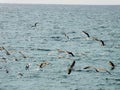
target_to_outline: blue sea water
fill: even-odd
[[[119,90],[120,88],[120,28],[120,6],[105,6],[69,5],[18,5],[0,4],[0,47],[4,47],[11,54],[7,56],[5,50],[0,50],[0,90],[60,90]],[[92,66],[98,68],[104,68],[109,71],[111,75],[104,70],[97,72],[94,69],[86,70],[83,68],[87,66]],[[67,74],[67,70],[70,65],[73,61],[74,59],[76,62],[70,75]],[[72,52],[75,56],[73,57],[65,53],[60,53],[56,50],[59,49]],[[43,68],[39,68],[38,64],[40,64],[45,61],[50,63]],[[105,46],[101,46],[100,42],[93,40],[93,38],[97,38],[104,41]],[[115,70],[110,70],[111,66],[107,62],[112,61],[115,65]],[[81,31],[85,31],[90,34],[90,38],[89,38]],[[25,71],[25,68],[28,63],[30,64],[29,69]],[[25,59],[24,56],[18,52],[22,52],[26,57]],[[36,22],[37,22],[36,27],[32,27]],[[66,34],[69,38],[65,37]]]

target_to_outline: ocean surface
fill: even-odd
[[[120,6],[106,6],[68,5],[18,5],[0,4],[0,90],[120,90]],[[73,61],[75,61],[75,65],[69,75],[67,71]],[[109,63],[109,61],[114,62],[115,67],[112,71],[111,68],[112,67]],[[105,45],[101,47],[101,42],[96,40],[96,38],[104,41]],[[90,35],[90,37],[86,37],[88,36],[82,31],[84,31]],[[45,61],[47,64],[42,67]],[[68,53],[69,52],[73,53],[73,56]],[[91,67],[86,69],[85,67]]]

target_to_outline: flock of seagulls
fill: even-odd
[[[97,68],[93,66],[87,66],[82,69],[87,69],[87,70],[89,69],[96,70],[94,71],[98,72],[104,71],[111,75],[110,71],[104,68]],[[71,70],[72,72],[74,65],[75,67],[75,61],[73,61],[73,62],[68,69],[68,74],[71,74]],[[101,46],[105,46],[105,45],[104,41],[94,37],[92,37],[92,39],[101,43]],[[111,66],[111,70],[115,69],[115,64],[111,61],[109,61],[109,65]],[[82,31],[89,39],[91,37],[87,32],[83,31]],[[75,56],[72,52],[66,51],[67,53],[72,55],[74,57]],[[67,36],[66,34],[65,36]]]
[[[110,74],[111,75],[110,71],[104,68],[97,68],[93,66],[87,66],[82,69],[87,70],[91,69],[96,71],[97,72],[105,71],[106,72]],[[72,72],[76,62],[77,61],[73,60],[72,64],[68,67],[67,72],[68,75],[72,73],[70,72]],[[65,53],[72,56],[73,57],[75,57],[75,54],[74,53],[70,51],[66,51],[59,49],[56,50],[60,53],[62,53],[60,52]],[[50,62],[45,61],[39,64],[36,65],[40,68],[43,68],[51,63],[48,63]],[[104,41],[97,38],[92,37],[93,40],[100,42],[102,46],[106,46],[105,45]],[[3,50],[5,50],[7,56],[8,54],[10,56],[11,55],[9,51],[4,47],[0,47],[1,52]],[[109,66],[110,64],[111,68],[110,70],[114,70],[115,68],[115,64],[111,61],[109,61]],[[25,70],[29,70],[30,66],[30,65],[28,62],[25,67]],[[91,37],[87,32],[83,31],[82,31],[88,38],[92,38]],[[27,58],[28,57],[24,55],[23,52],[19,51],[19,55],[20,53],[23,58]],[[69,36],[65,33],[63,33],[68,40],[69,38]],[[33,26],[30,27],[36,27],[38,23],[37,21]],[[23,73],[18,73],[18,75],[23,76]],[[9,70],[6,69],[6,73],[9,73]],[[15,61],[18,61],[17,57],[16,59],[15,57]],[[1,67],[0,69],[2,69]]]
[[[96,71],[97,72],[106,72],[111,75],[110,71],[104,68],[97,68],[93,66],[87,66],[82,69],[84,70],[91,70],[91,69]],[[74,68],[76,61],[74,60],[70,66],[69,66],[67,70],[67,74],[71,74],[72,70],[75,70],[72,68]],[[109,66],[110,64],[111,68],[110,70],[114,70],[115,68],[115,64],[111,61],[109,61]],[[79,71],[81,71],[80,69]],[[77,69],[77,71],[78,71],[78,70]]]

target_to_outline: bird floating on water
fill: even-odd
[[[44,66],[51,64],[48,62],[43,62],[41,64],[37,64],[39,67],[40,68],[46,67]]]
[[[5,69],[6,73],[10,73],[9,72],[6,68],[6,71]]]
[[[69,36],[65,33],[63,33],[68,40],[69,38]]]
[[[30,27],[36,27],[38,23],[37,21],[33,26]]]
[[[26,66],[25,65],[25,70],[29,70],[29,68],[30,64],[28,62]]]

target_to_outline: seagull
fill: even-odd
[[[101,42],[101,45],[104,46],[105,46],[105,45],[104,41],[97,38],[95,38],[93,37],[94,40]]]
[[[72,52],[68,51],[66,51],[66,53],[72,55],[74,57],[75,56]]]
[[[42,68],[46,66],[47,65],[49,65],[49,62],[43,62],[40,64],[36,64],[40,67],[38,68]]]
[[[6,55],[10,55],[10,53],[4,48],[6,47],[2,47],[4,51],[5,50],[6,51]]]
[[[28,71],[30,64],[26,63],[28,64],[25,66],[26,71],[27,69]]]
[[[73,61],[73,62],[68,69],[68,74],[70,74],[75,64],[75,61]]]
[[[115,69],[115,66],[112,61],[109,61],[109,65],[111,66],[111,70]]]
[[[98,40],[100,41],[102,46],[105,46],[105,44],[103,40]]]
[[[20,50],[19,53],[24,57],[22,58],[27,58]]]
[[[6,73],[10,73],[9,72],[6,68]]]
[[[33,26],[30,27],[36,27],[38,23],[37,21]]]
[[[83,69],[91,69],[89,68],[95,69],[96,72],[100,72],[104,71],[111,75],[111,73],[107,70],[104,68],[98,68],[91,66],[87,66]]]
[[[20,71],[18,74],[18,78],[21,78],[22,77],[24,73],[20,73]]]
[[[87,32],[83,31],[82,32],[87,35],[88,39],[90,36]]]
[[[69,38],[69,36],[65,33],[63,33],[68,40]]]
[[[107,70],[104,68],[93,68],[97,71],[95,72],[98,72],[104,71],[111,75],[111,73]]]

